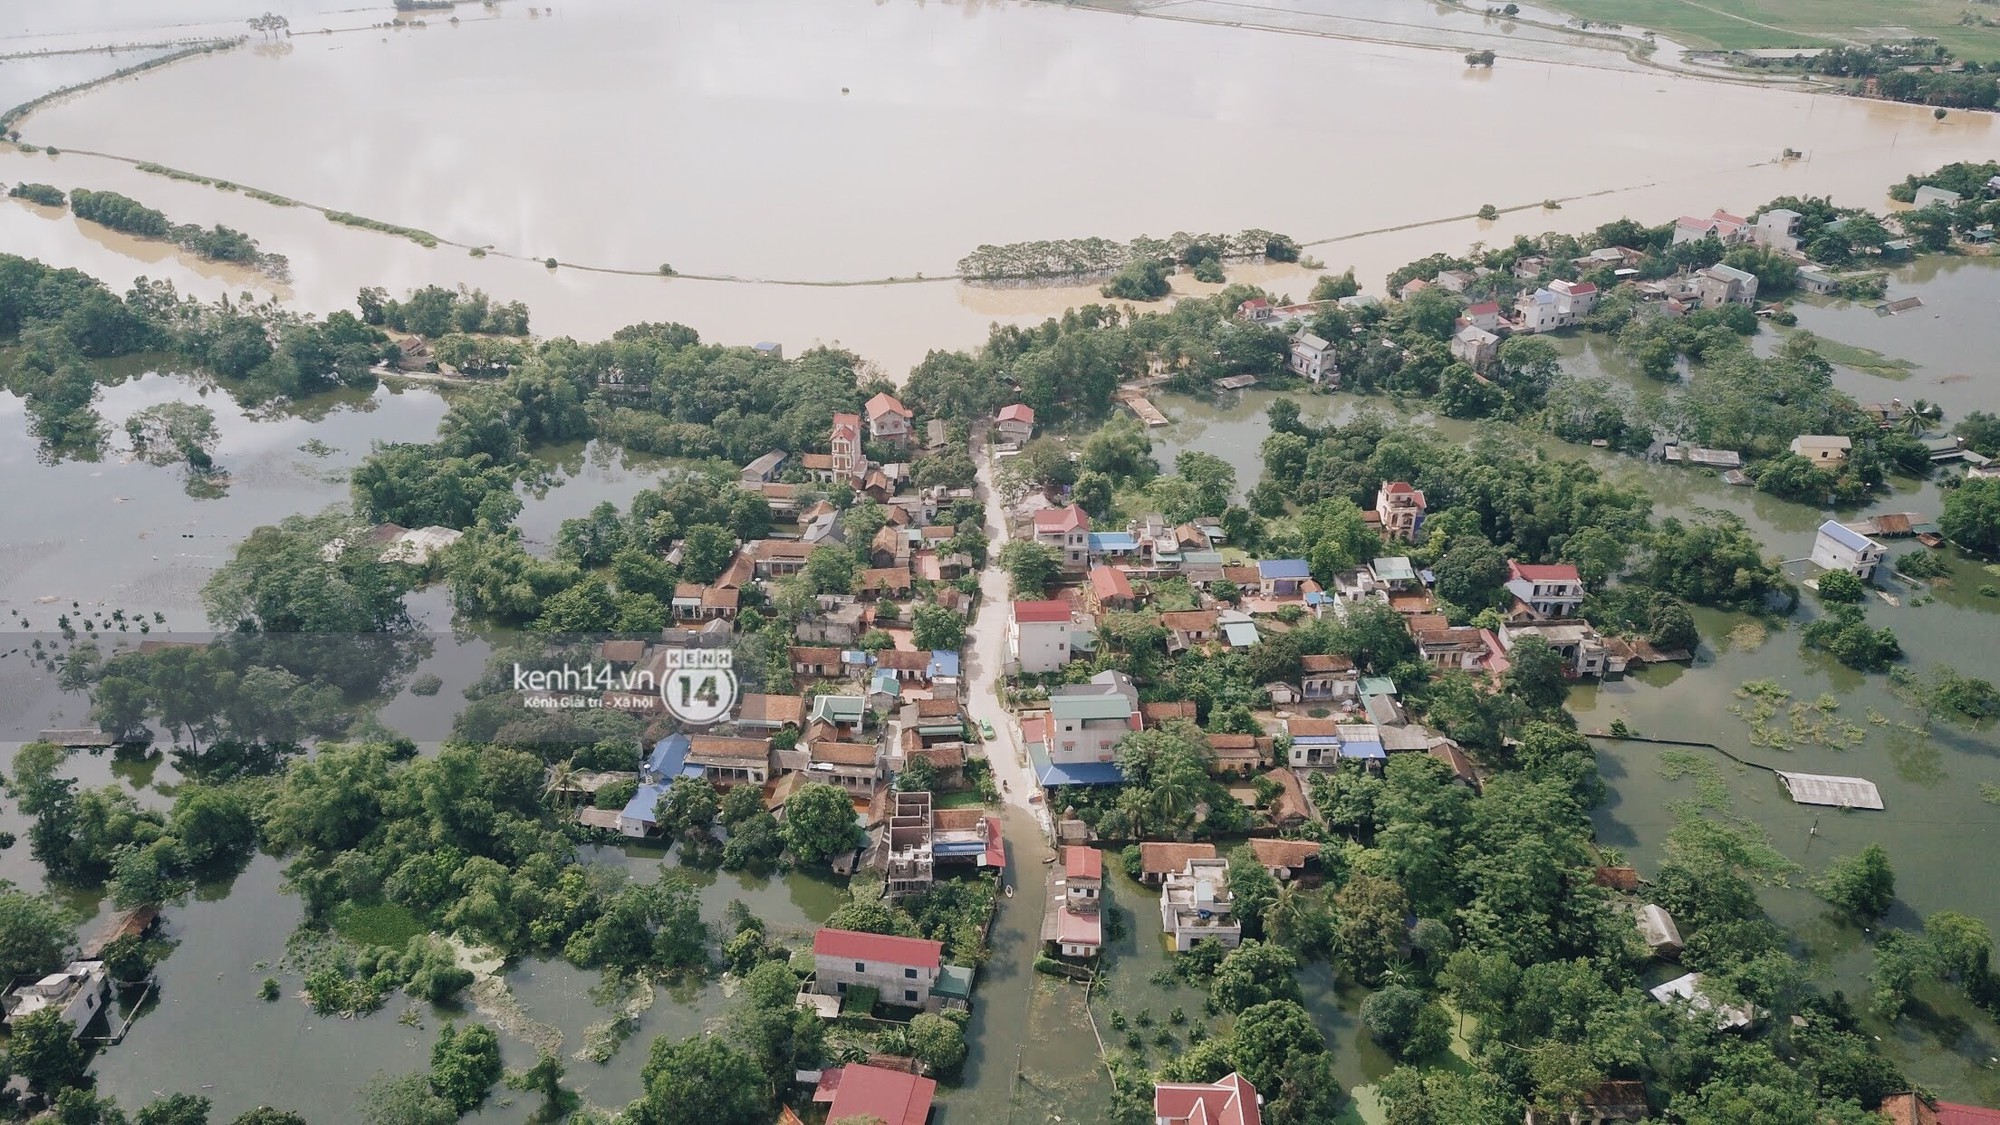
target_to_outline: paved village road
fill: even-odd
[[[973,453],[978,469],[977,494],[986,507],[986,532],[989,538],[988,563],[980,575],[980,608],[963,653],[970,666],[964,675],[966,708],[976,727],[982,719],[991,724],[997,738],[984,746],[997,783],[1003,786],[1003,802],[1031,813],[1047,834],[1050,828],[1047,809],[1029,798],[1039,794],[1017,727],[998,693],[1007,656],[1007,608],[1010,599],[1007,576],[997,561],[1007,538],[1006,522],[995,497],[992,466],[983,427],[973,436]]]

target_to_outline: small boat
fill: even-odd
[[[1044,857],[1041,862],[1045,865],[1053,864],[1056,858],[1053,854]]]

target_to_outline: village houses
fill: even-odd
[[[1071,660],[1071,640],[1072,612],[1068,602],[1059,600],[1015,601],[1010,604],[1008,632],[1009,654],[1020,675],[1035,675],[1056,671]]]
[[[1287,364],[1293,373],[1315,384],[1326,384],[1337,389],[1339,383],[1338,369],[1333,346],[1326,340],[1310,332],[1301,330],[1290,342]]]
[[[1585,597],[1584,585],[1575,566],[1568,564],[1524,564],[1510,560],[1505,587],[1514,600],[1509,614],[1517,619],[1540,620],[1575,616]]]
[[[1032,519],[1034,541],[1057,551],[1064,566],[1071,569],[1083,569],[1089,562],[1090,519],[1079,506],[1073,504],[1062,507],[1045,509],[1035,512]]]
[[[1836,472],[1845,464],[1852,447],[1851,438],[1839,435],[1801,435],[1794,438],[1788,447],[1792,454],[1803,457],[1816,467]]]
[[[1233,896],[1229,887],[1228,861],[1220,858],[1190,858],[1180,870],[1166,873],[1161,885],[1161,919],[1164,932],[1170,937],[1177,952],[1187,952],[1199,941],[1212,938],[1225,948],[1235,948],[1241,942],[1241,922],[1233,915]]]
[[[1021,446],[1032,438],[1035,427],[1035,413],[1031,407],[1017,403],[1002,408],[997,414],[994,426],[995,440],[1002,445]]]
[[[898,449],[908,449],[912,434],[912,411],[897,398],[886,392],[880,392],[870,398],[864,407],[870,440],[894,446]]]
[[[1419,535],[1426,508],[1424,493],[1403,481],[1383,481],[1378,490],[1375,508],[1383,535],[1391,539],[1415,543]]]
[[[931,1008],[932,992],[941,968],[942,943],[923,939],[822,928],[814,934],[815,987],[820,994],[845,996],[850,988],[874,988],[883,1002],[909,1008]]]

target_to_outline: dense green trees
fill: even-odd
[[[1009,573],[1015,595],[1027,599],[1043,598],[1061,572],[1061,559],[1053,548],[1026,539],[1013,539],[1001,549],[999,563]]]
[[[1836,907],[1860,920],[1873,921],[1885,915],[1895,898],[1895,878],[1885,850],[1878,844],[1870,844],[1859,854],[1837,858],[1813,884],[1814,890]]]
[[[2000,479],[1967,479],[1957,488],[1946,492],[1939,526],[1945,535],[1968,550],[1985,555],[2000,554]]]
[[[429,1078],[432,1090],[461,1114],[469,1112],[485,1100],[489,1090],[503,1075],[497,1035],[483,1024],[472,1023],[462,1029],[447,1021],[432,1048]]]
[[[770,1116],[767,1086],[751,1056],[716,1037],[695,1036],[678,1041],[656,1038],[642,1072],[646,1095],[627,1109],[626,1116],[645,1125],[673,1125],[693,1121],[716,1125],[763,1125]]]
[[[865,840],[848,794],[838,786],[815,783],[798,787],[786,801],[783,834],[790,851],[800,862],[811,865],[820,864],[839,854],[862,846]]]

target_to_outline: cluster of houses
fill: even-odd
[[[1420,538],[1427,504],[1422,491],[1403,481],[1383,481],[1368,520],[1384,536],[1386,553],[1321,585],[1301,558],[1225,561],[1219,528],[1205,523],[1172,527],[1141,521],[1120,532],[1095,532],[1087,515],[1073,506],[1035,510],[1024,524],[1029,534],[1059,550],[1071,582],[1057,598],[1014,601],[1008,608],[1008,671],[1027,676],[1051,673],[1095,650],[1097,623],[1106,612],[1147,610],[1135,581],[1178,575],[1203,598],[1201,608],[1157,612],[1168,652],[1252,650],[1300,615],[1344,617],[1364,601],[1385,605],[1400,613],[1422,660],[1435,667],[1497,676],[1509,667],[1509,654],[1524,637],[1540,637],[1557,652],[1571,678],[1618,677],[1635,662],[1679,657],[1654,651],[1643,642],[1603,636],[1578,615],[1587,591],[1574,565],[1510,562],[1506,587],[1512,599],[1497,629],[1456,626],[1439,614],[1430,574],[1392,546]],[[1298,679],[1262,685],[1291,737],[1290,770],[1331,766],[1341,759],[1379,759],[1394,751],[1436,752],[1458,769],[1464,760],[1448,742],[1408,721],[1388,678],[1365,675],[1343,656],[1316,653],[1303,658]],[[1181,715],[1170,705],[1142,706],[1136,685],[1123,673],[1106,670],[1087,683],[1051,687],[1045,709],[1023,714],[1022,730],[1042,786],[1121,784],[1115,747],[1123,735]],[[1245,775],[1270,765],[1268,749],[1245,736],[1211,735],[1217,770]],[[1296,707],[1329,718],[1287,716]]]

